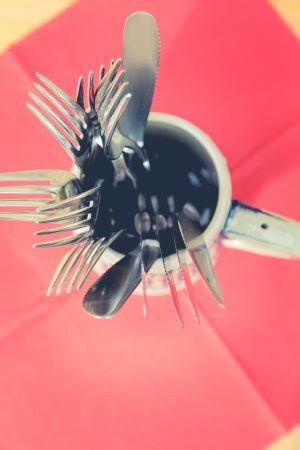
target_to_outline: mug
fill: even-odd
[[[153,136],[159,140],[160,136],[171,141],[180,143],[183,149],[182,158],[186,157],[189,153],[198,159],[204,177],[210,177],[217,190],[216,202],[212,207],[213,211],[202,234],[213,262],[215,263],[220,246],[224,246],[270,256],[285,258],[300,258],[300,223],[269,212],[261,210],[232,199],[231,179],[226,160],[212,140],[201,130],[187,121],[176,116],[162,113],[150,113],[145,135],[145,145],[147,149],[147,140]],[[153,266],[147,277],[147,287],[149,295],[164,295],[169,289],[161,259],[159,259]],[[96,267],[97,274],[101,274],[124,256],[110,248]],[[178,268],[176,278],[178,290],[184,286]],[[192,280],[196,279],[198,275],[190,259],[189,261]],[[164,151],[170,151],[170,170],[172,170],[172,145]],[[200,245],[196,237],[191,244],[195,248]],[[139,286],[134,294],[142,294],[142,290]],[[176,255],[171,255],[171,259],[176,266]]]

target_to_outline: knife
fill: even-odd
[[[183,211],[177,214],[179,230],[185,242],[186,246],[195,265],[207,287],[220,306],[224,308],[224,303],[222,295],[214,270],[207,246],[203,236],[200,224],[196,217],[189,217],[184,209]],[[195,239],[197,239],[197,247],[194,246]]]
[[[135,12],[128,17],[125,23],[123,38],[123,67],[126,72],[125,79],[129,84],[129,88],[131,95],[131,99],[125,110],[119,123],[118,127],[113,136],[111,144],[111,159],[116,159],[120,157],[125,147],[134,151],[144,160],[147,159],[145,152],[143,149],[144,141],[144,133],[153,98],[158,69],[160,50],[160,44],[158,28],[155,19],[151,14],[143,12]]]

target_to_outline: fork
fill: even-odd
[[[76,230],[76,234],[70,237],[60,239],[56,241],[45,242],[36,246],[42,247],[69,244],[76,244],[63,257],[56,269],[47,291],[47,295],[51,295],[54,291],[59,295],[68,281],[70,281],[66,290],[69,294],[75,286],[80,289],[96,264],[105,251],[125,230],[120,230],[107,238],[95,236],[95,224],[97,213],[94,218],[92,212],[99,209],[90,196],[97,193],[97,201],[99,203],[100,191],[97,187],[76,196],[53,205],[47,205],[39,209],[39,213],[46,213],[50,211],[56,211],[55,220],[61,221],[74,214],[79,218],[84,213],[86,217],[73,224],[43,231],[37,233],[38,236]],[[90,151],[104,150],[106,155],[112,136],[120,118],[130,98],[130,94],[126,93],[128,83],[123,83],[124,71],[117,72],[122,60],[111,63],[111,68],[105,76],[103,66],[100,70],[100,82],[98,88],[94,90],[94,76],[90,71],[88,88],[89,104],[86,114],[89,120],[85,122],[87,131],[89,126],[90,128],[86,138],[90,141],[86,144],[87,159],[91,158]],[[66,214],[57,215],[58,211],[64,211],[66,206],[73,205],[75,200],[80,200],[80,207],[83,200],[90,202],[87,206]],[[83,79],[80,78],[76,97],[78,106],[84,107],[83,94]],[[89,169],[81,158],[78,164],[85,173],[85,177],[89,179]],[[52,130],[44,117],[42,121],[48,129]],[[56,123],[55,136],[60,138],[59,131]],[[56,94],[62,94],[51,84]],[[42,222],[53,222],[50,218]],[[84,152],[81,146],[80,150],[83,156]],[[102,141],[98,141],[100,133]],[[83,139],[82,146],[86,143]],[[101,188],[101,179],[99,188]]]
[[[84,77],[79,78],[76,97],[76,102],[60,88],[42,74],[36,73],[40,83],[33,83],[42,98],[33,93],[29,94],[34,103],[27,103],[27,106],[42,123],[55,137],[76,165],[83,171],[90,159],[92,153],[96,151],[104,151],[106,155],[110,155],[108,151],[113,134],[126,107],[132,95],[127,92],[129,83],[123,82],[125,70],[118,71],[123,61],[119,58],[111,62],[109,70],[106,74],[103,65],[100,69],[99,85],[95,91],[94,84],[94,73],[90,70],[88,78],[88,104],[85,108],[84,95]]]
[[[140,222],[146,224],[143,235],[142,227],[135,227],[140,237],[140,246],[142,270],[142,282],[144,303],[144,312],[147,316],[146,270],[145,272],[143,243],[151,228],[160,246],[161,257],[166,280],[170,291],[178,322],[183,328],[183,320],[178,291],[174,274],[179,272],[180,277],[185,286],[187,296],[194,318],[199,322],[199,315],[186,257],[188,251],[196,268],[207,287],[220,306],[224,306],[221,292],[213,268],[208,250],[203,237],[201,238],[202,233],[199,214],[191,205],[184,206],[182,211],[177,206],[173,195],[169,195],[165,192],[155,192],[155,179],[151,169],[152,165],[148,158],[148,170],[139,163],[143,176],[139,177],[139,185],[138,206],[141,217]],[[191,246],[190,232],[201,240],[201,246],[195,249]],[[186,217],[186,209],[189,214],[192,219]],[[170,255],[175,255],[175,259]]]
[[[84,284],[87,278],[103,254],[124,232],[124,230],[120,230],[108,238],[98,238],[96,239],[92,237],[87,239],[82,243],[80,242],[65,254],[58,265],[47,290],[47,297],[55,291],[57,295],[61,293],[65,284],[69,281],[66,292],[70,294],[76,285],[78,291]]]
[[[37,75],[42,84],[34,83],[42,98],[32,93],[30,95],[35,105],[29,103],[28,107],[43,124],[56,138],[80,170],[79,178],[67,171],[41,170],[0,174],[0,181],[29,181],[48,182],[48,185],[22,186],[8,186],[0,187],[0,193],[33,195],[32,197],[6,200],[0,200],[0,206],[11,207],[26,207],[35,208],[35,211],[0,212],[0,220],[24,220],[57,226],[36,232],[35,235],[43,237],[55,235],[56,239],[35,244],[36,248],[72,245],[59,263],[48,288],[47,295],[51,294],[55,289],[57,294],[61,292],[65,284],[69,281],[67,292],[71,292],[74,287],[80,289],[103,253],[125,230],[121,230],[108,237],[100,237],[95,234],[95,223],[98,217],[102,185],[104,180],[98,177],[93,177],[95,159],[105,164],[109,145],[115,129],[130,98],[130,94],[126,92],[129,83],[123,83],[124,71],[117,72],[121,64],[121,59],[112,62],[110,68],[106,74],[103,65],[100,70],[99,86],[94,89],[94,74],[90,71],[88,83],[88,107],[84,108],[84,80],[80,76],[75,101],[52,82],[41,74]],[[44,197],[33,197],[43,193]],[[105,170],[101,172],[105,178]]]
[[[176,220],[174,198],[170,197],[167,200],[169,208],[169,214],[166,216],[164,215],[157,198],[151,200],[154,213],[153,218],[153,228],[159,244],[164,271],[171,295],[177,319],[181,327],[184,326],[182,313],[179,296],[174,274],[179,271],[181,279],[185,285],[187,296],[189,302],[195,319],[198,323],[200,321],[196,303],[194,297],[191,280],[185,258],[185,254],[186,248]],[[176,255],[176,259],[173,263],[172,256]]]
[[[50,213],[48,216],[39,221],[39,223],[46,224],[63,224],[57,227],[42,230],[35,233],[36,236],[49,236],[63,234],[63,237],[53,240],[34,244],[34,248],[54,247],[77,243],[90,238],[94,233],[94,226],[95,218],[100,200],[100,187],[97,186],[87,191],[84,191],[77,195],[68,198],[59,202],[48,205],[38,209],[38,212],[44,214]],[[70,231],[71,235],[64,235]]]
[[[8,220],[31,221],[42,224],[49,224],[64,223],[60,227],[39,231],[35,233],[38,236],[44,236],[73,231],[77,234],[55,240],[34,244],[34,247],[50,247],[59,246],[76,242],[81,239],[90,234],[92,230],[92,216],[93,212],[97,206],[100,191],[98,186],[87,191],[80,192],[80,183],[77,178],[71,172],[51,170],[38,170],[34,171],[29,171],[0,174],[0,181],[41,181],[51,183],[49,184],[28,186],[10,186],[0,187],[0,194],[29,194],[33,195],[42,194],[45,196],[17,199],[0,199],[0,206],[11,207],[19,207],[34,208],[35,211],[28,210],[24,211],[0,212],[0,220]]]
[[[24,181],[37,182],[42,182],[43,184],[28,185],[22,186],[18,185],[14,186],[12,185],[0,186],[0,207],[17,207],[34,208],[36,211],[10,211],[0,212],[0,220],[8,220],[29,221],[38,222],[49,216],[41,212],[37,212],[35,208],[40,208],[51,205],[53,203],[62,201],[70,197],[75,196],[80,192],[81,186],[80,182],[76,176],[70,172],[62,170],[32,170],[30,171],[24,171],[4,173],[0,173],[0,182],[15,182],[19,183]],[[17,194],[24,195],[30,195],[33,197],[27,198],[6,198],[2,198],[2,194],[9,195],[13,195]],[[39,195],[38,198],[33,196]]]
[[[42,96],[43,100],[31,93],[31,97],[40,109],[29,102],[27,106],[42,123],[52,133],[82,171],[85,165],[91,156],[91,152],[102,154],[101,150],[109,146],[114,131],[130,98],[130,94],[125,92],[129,83],[122,83],[124,71],[116,74],[121,64],[121,59],[112,62],[109,70],[105,75],[104,66],[100,70],[100,82],[98,88],[94,89],[94,72],[89,72],[88,89],[89,106],[84,110],[84,80],[80,76],[75,101],[52,82],[42,75],[36,74],[43,84],[34,83],[36,87]],[[70,172],[50,170],[36,170],[30,171],[0,174],[0,181],[36,181],[49,182],[51,186],[6,186],[0,187],[0,194],[45,195],[49,198],[36,198],[0,199],[0,206],[17,207],[22,206],[40,208],[54,202],[58,202],[81,192],[84,188],[77,177]],[[44,218],[46,210],[34,213],[25,211],[17,212],[0,212],[0,220],[21,220],[38,221]],[[52,105],[52,109],[46,104],[45,99]]]

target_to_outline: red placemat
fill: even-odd
[[[150,306],[150,321],[143,321],[140,298],[132,297],[116,319],[109,321],[98,321],[87,316],[81,308],[82,294],[50,299],[43,299],[43,293],[61,252],[31,250],[33,225],[1,223],[1,245],[3,260],[1,275],[0,326],[0,397],[0,447],[4,449],[117,449],[174,450],[184,448],[210,450],[260,450],[300,420],[299,384],[300,380],[299,282],[300,263],[271,259],[223,249],[216,268],[228,307],[225,311],[218,310],[201,286],[196,286],[203,317],[200,327],[194,322],[186,305],[184,309],[186,326],[184,332],[177,326],[169,298],[153,299]],[[83,0],[0,57],[2,171],[41,168],[68,168],[70,163],[56,142],[24,108],[35,70],[44,73],[70,93],[74,93],[78,76],[120,54],[123,23],[126,16],[136,9],[144,9],[155,14],[161,31],[162,51],[159,79],[153,109],[178,115],[191,121],[211,135],[228,159],[233,176],[234,193],[239,199],[300,219],[297,192],[300,186],[298,149],[300,142],[300,71],[299,44],[268,4],[259,0],[248,2],[219,0],[174,2],[118,1],[103,2]]]

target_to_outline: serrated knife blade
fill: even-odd
[[[129,84],[132,97],[119,123],[118,128],[122,135],[130,140],[135,148],[143,149],[144,141],[144,133],[153,98],[158,68],[160,51],[159,34],[157,25],[155,19],[151,14],[143,12],[135,12],[128,17],[125,24],[123,39],[123,65],[126,72],[126,80]]]

